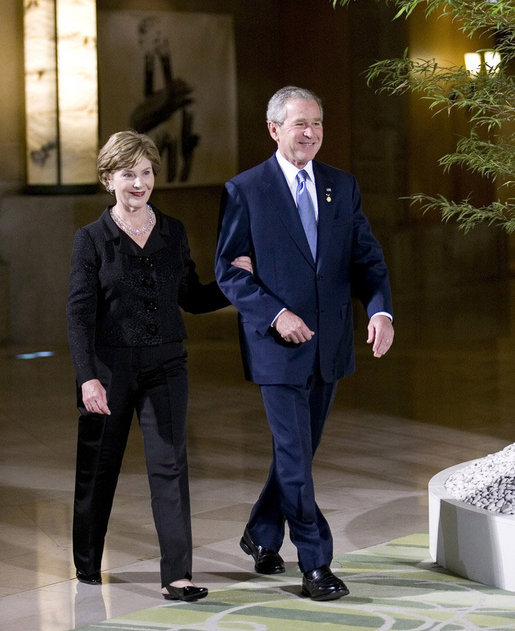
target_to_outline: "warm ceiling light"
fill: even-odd
[[[481,69],[482,60],[480,54],[476,52],[470,52],[464,54],[465,61],[465,65],[468,72],[475,75],[479,73]]]
[[[484,52],[484,60],[487,71],[497,72],[499,69],[501,58],[500,54],[496,51],[490,50]]]
[[[497,72],[499,69],[501,58],[500,54],[496,51],[492,50],[486,50],[482,52],[473,52],[465,53],[465,65],[468,72],[473,75],[479,74],[483,68],[487,72]]]

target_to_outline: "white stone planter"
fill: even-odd
[[[480,509],[451,497],[444,484],[451,474],[461,468],[471,464],[471,461],[443,470],[432,478],[429,483],[429,519],[430,553],[432,558],[437,564],[453,573],[477,582],[515,592],[515,515],[503,515]]]

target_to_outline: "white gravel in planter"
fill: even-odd
[[[515,515],[515,442],[500,451],[475,461],[451,474],[445,483],[445,488],[453,498],[470,504],[476,507],[498,513],[509,515]]]

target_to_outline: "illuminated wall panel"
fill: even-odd
[[[96,36],[96,4],[94,0],[26,0],[24,8],[25,85],[26,115],[27,185],[32,186],[78,186],[96,183],[96,158],[98,139],[97,55]]]

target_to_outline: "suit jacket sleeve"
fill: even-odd
[[[232,266],[231,261],[238,256],[246,255],[253,258],[253,245],[251,239],[251,227],[247,201],[243,193],[234,182],[228,181],[225,186],[221,203],[220,227],[215,267],[216,278],[221,289],[230,302],[236,307],[242,318],[251,322],[261,334],[265,335],[278,312],[285,307],[284,303],[276,296],[265,290],[256,277],[248,272]]]
[[[351,292],[353,296],[360,300],[367,312],[368,317],[372,317],[375,313],[386,312],[393,316],[392,297],[388,270],[384,260],[382,249],[371,230],[369,221],[362,210],[361,195],[357,183],[353,177],[353,187],[352,196],[354,212],[354,222],[351,265],[350,270]]]
[[[95,358],[95,335],[97,304],[98,262],[94,244],[88,231],[82,228],[75,235],[72,252],[69,291],[66,310],[68,323],[68,334],[72,360],[75,368],[77,379],[79,385],[89,380],[97,377]]]
[[[184,267],[184,271],[179,288],[178,302],[182,309],[188,312],[196,314],[210,312],[228,306],[229,302],[223,294],[215,281],[204,285],[200,281],[196,271],[196,266],[191,256],[185,229],[183,229],[181,241],[180,245]]]

